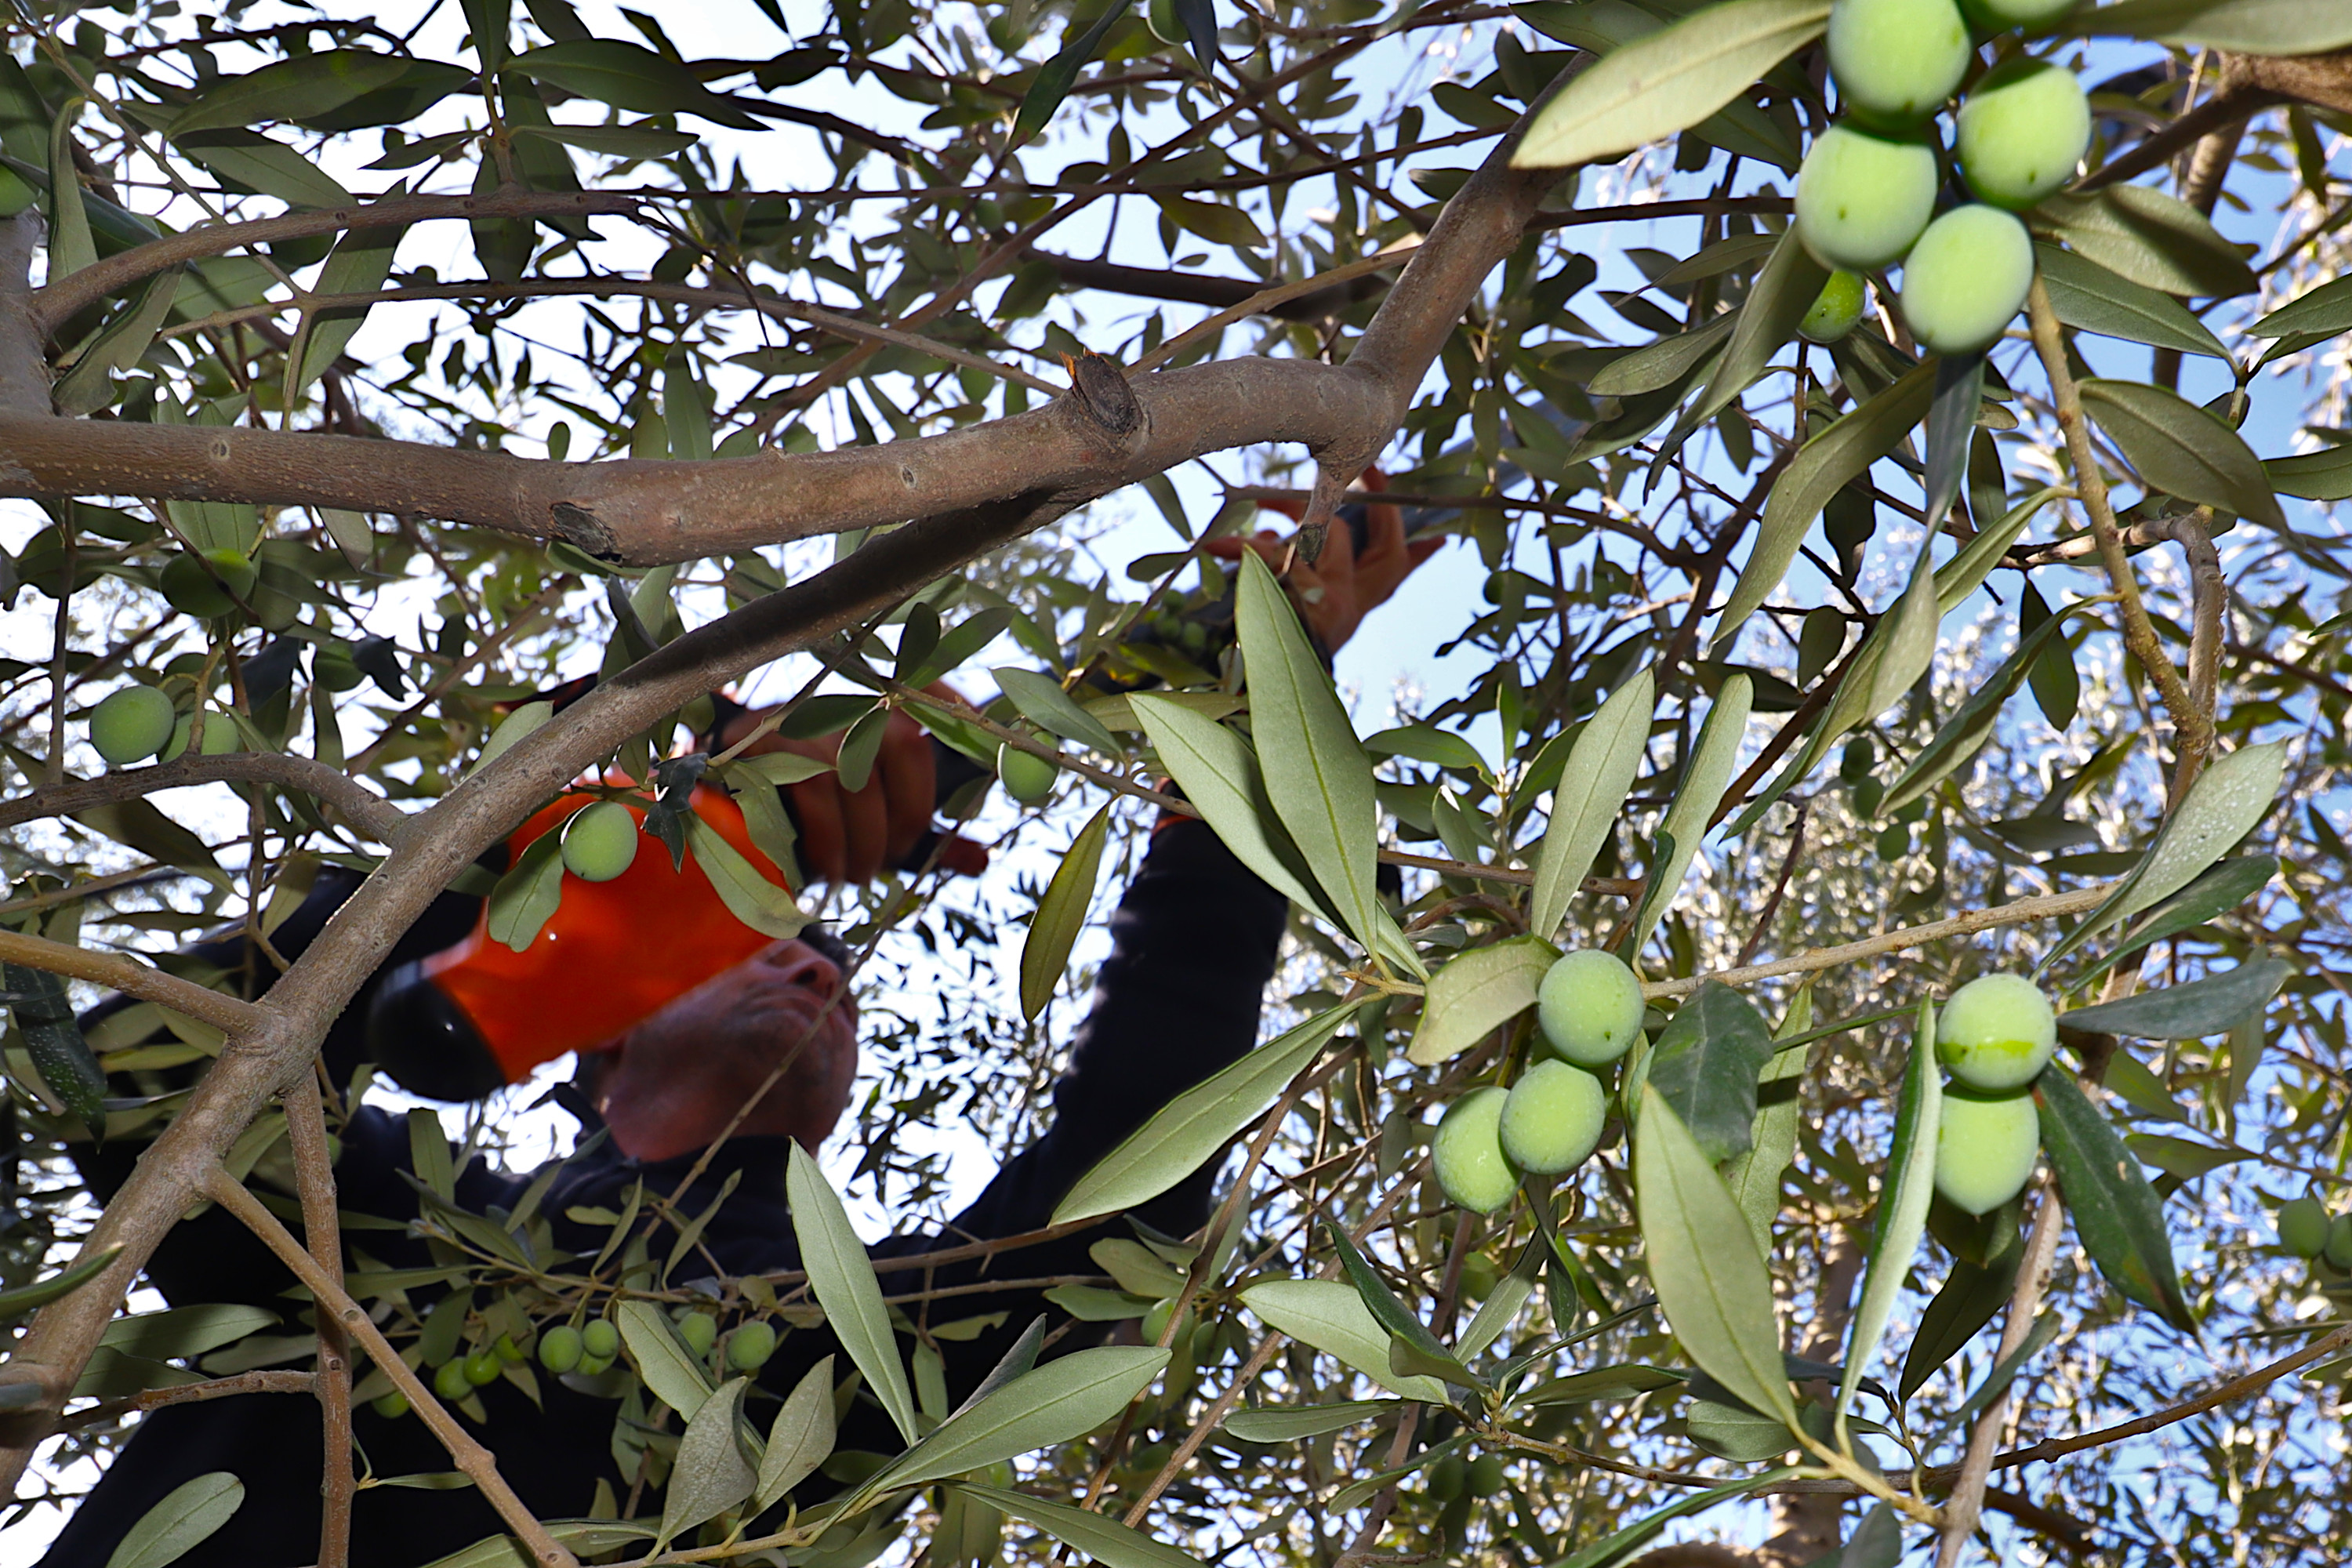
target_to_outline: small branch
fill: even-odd
[[[2009,1388],[1997,1393],[1979,1416],[1945,1509],[1937,1557],[1937,1568],[1955,1568],[1980,1519],[1985,1488],[1994,1459],[1994,1450],[2007,1419]],[[2045,1182],[1993,1363],[1998,1366],[2023,1346],[2041,1308],[2042,1294],[2063,1221],[2063,1211],[2054,1187]]]
[[[378,1330],[364,1309],[344,1290],[340,1271],[324,1268],[250,1192],[215,1163],[199,1184],[204,1194],[231,1212],[285,1263],[311,1292],[322,1323],[331,1315],[355,1338],[411,1403],[414,1411],[439,1438],[451,1458],[527,1548],[539,1568],[580,1568],[574,1556],[547,1531],[499,1473],[493,1456],[464,1430]]]
[[[197,1383],[145,1390],[126,1398],[109,1401],[66,1417],[58,1424],[60,1430],[73,1430],[107,1422],[127,1414],[143,1414],[166,1406],[257,1394],[312,1394],[315,1384],[311,1373],[281,1371],[251,1371]]]
[[[1267,313],[1286,319],[1311,319],[1303,307],[1323,304],[1327,299],[1352,298],[1364,279],[1404,266],[1418,240],[1303,279],[1255,292],[1181,332],[1137,362],[1135,369],[1139,373],[1170,362],[1193,344],[1255,314]],[[1301,309],[1294,313],[1283,308],[1295,305]]]
[[[2093,527],[2100,555],[2122,611],[2124,642],[2153,682],[2174,723],[2180,756],[2210,754],[2214,740],[2212,719],[2195,705],[2149,619],[2111,506],[2105,478],[2091,446],[2088,427],[2066,359],[2060,325],[2038,275],[2029,293],[2028,306],[2032,339],[2052,388],[2054,407],[2066,442],[2080,500]]]
[[[2022,899],[1935,922],[1899,929],[1881,935],[1762,963],[1677,980],[1643,984],[1643,996],[1654,999],[1688,994],[1710,980],[1737,988],[1764,978],[1830,969],[1850,962],[1926,945],[1930,942],[2003,926],[2082,912],[2096,906],[2115,889],[2111,882],[2073,891]]]
[[[0,226],[0,408],[23,415],[42,416],[51,414],[50,384],[44,354],[45,334],[35,310],[28,279],[31,255],[40,243],[44,226],[38,204],[25,208]]]
[[[192,752],[168,763],[112,772],[99,776],[41,788],[0,801],[0,831],[47,817],[66,816],[169,789],[215,782],[268,783],[314,796],[373,840],[394,845],[414,819],[346,773],[316,760],[286,753],[237,752],[205,757]]]
[[[318,1568],[346,1568],[350,1558],[350,1533],[357,1479],[352,1467],[352,1382],[348,1339],[340,1322],[320,1305],[315,1313],[318,1340],[317,1367],[313,1381],[321,1413],[324,1443],[321,1492],[322,1508]],[[283,1097],[307,1245],[318,1267],[340,1280],[344,1270],[332,1163],[317,1085],[302,1084]]]
[[[2176,118],[2072,186],[2072,194],[2086,195],[2124,181],[2169,162],[2174,156],[2211,133],[2238,125],[2260,111],[2284,100],[2278,95],[2258,88],[2249,87],[2223,91]]]
[[[2209,760],[2218,710],[2219,668],[2230,593],[2210,531],[2210,507],[2200,507],[2192,513],[2166,515],[2141,525],[2149,535],[2180,544],[2189,568],[2191,586],[2191,636],[2187,688],[2189,700],[2205,718],[2203,749],[2192,750],[2184,735],[2171,788],[2172,798],[2179,800]]]
[[[251,1029],[263,1016],[254,1005],[180,978],[132,960],[13,931],[0,931],[0,960],[91,983],[151,1002],[236,1034]]]
[[[36,292],[33,298],[36,318],[46,339],[87,306],[173,266],[291,239],[442,219],[524,218],[630,214],[646,198],[630,192],[544,193],[516,190],[462,196],[420,195],[297,213],[247,223],[205,225],[163,237],[103,258]]]

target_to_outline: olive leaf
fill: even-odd
[[[1990,676],[1974,686],[1968,696],[1889,786],[1879,805],[1878,814],[1882,818],[1916,800],[1972,759],[1991,738],[2001,707],[2033,670],[2042,652],[2063,630],[2065,620],[2079,610],[2070,605],[2066,611],[2049,616],[2021,637],[2016,647]]]
[[[1171,1100],[1073,1184],[1054,1213],[1052,1223],[1058,1226],[1139,1205],[1189,1177],[1273,1103],[1281,1091],[1370,1001],[1365,999],[1319,1012]]]
[[[2106,1279],[2126,1297],[2157,1311],[2172,1327],[2193,1334],[2196,1324],[2179,1281],[2159,1201],[2123,1140],[2079,1088],[2073,1075],[2062,1069],[2043,1072],[2032,1090],[2039,1110],[2042,1139],[2082,1244]]]
[[[198,1476],[180,1485],[153,1505],[126,1531],[108,1561],[107,1568],[160,1568],[179,1559],[218,1531],[241,1508],[246,1489],[243,1481],[228,1471],[213,1471]]]
[[[174,266],[155,275],[135,303],[119,311],[73,362],[70,369],[58,381],[51,398],[59,414],[77,416],[90,414],[113,402],[119,393],[113,377],[136,366],[168,318],[185,274],[184,267]]]
[[[1540,938],[1553,938],[1601,847],[1615,826],[1646,747],[1655,700],[1655,675],[1646,665],[1621,685],[1578,732],[1553,787],[1549,819],[1537,853],[1530,900],[1529,931]]]
[[[656,1556],[679,1534],[738,1505],[752,1494],[757,1474],[746,1454],[741,1430],[744,1399],[751,1380],[739,1376],[729,1381],[701,1403],[679,1440],[659,1527],[652,1550]]]
[[[1568,1556],[1556,1568],[1609,1568],[1655,1536],[1672,1521],[1701,1512],[1720,1503],[1790,1479],[1798,1473],[1794,1468],[1778,1468],[1685,1496]]]
[[[119,1244],[77,1260],[72,1265],[45,1279],[0,1293],[0,1324],[5,1324],[69,1293],[100,1276],[120,1255],[123,1248]],[[15,1384],[8,1387],[32,1387],[38,1395],[39,1384]]]
[[[614,1310],[624,1347],[649,1392],[690,1422],[713,1391],[700,1360],[678,1335],[672,1322],[658,1308],[644,1300],[623,1300]]]
[[[1293,902],[1340,923],[1267,801],[1263,773],[1246,741],[1235,731],[1166,697],[1139,693],[1129,699],[1131,710],[1168,773],[1224,845],[1257,876]]]
[[[1161,1373],[1171,1357],[1169,1350],[1145,1346],[1101,1346],[1074,1352],[1026,1373],[949,1419],[858,1489],[858,1500],[955,1476],[1076,1437],[1113,1419]]]
[[[404,226],[348,231],[337,243],[321,269],[313,292],[327,295],[366,295],[380,290],[390,273],[397,247],[406,230]],[[341,309],[305,316],[303,349],[295,369],[290,366],[283,395],[288,407],[297,406],[307,389],[339,358],[368,318],[367,307]]]
[[[1648,1059],[1647,1084],[1676,1116],[1676,1127],[1706,1152],[1710,1167],[1749,1149],[1758,1110],[1758,1085],[1762,1068],[1774,1056],[1774,1046],[1763,1019],[1745,999],[1730,988],[1710,979],[1685,1002],[1661,1034]]]
[[[2081,331],[2189,353],[2228,359],[2228,348],[2174,297],[2125,278],[2089,258],[2042,242],[2034,246],[2037,266],[2054,314],[2060,321]]]
[[[1775,243],[1747,299],[1736,313],[1730,339],[1704,388],[1679,416],[1662,450],[1672,451],[1683,438],[1720,411],[1757,379],[1775,354],[1796,335],[1799,325],[1828,280],[1829,273],[1802,245],[1792,224]]]
[[[1202,1568],[1200,1560],[1102,1513],[993,1486],[961,1481],[951,1489],[1039,1528],[1073,1550],[1109,1568]]]
[[[2242,255],[2214,229],[2210,218],[2184,201],[2146,185],[2118,183],[2088,196],[2061,194],[2046,199],[2036,212],[2066,244],[2085,258],[2130,280],[2168,294],[2231,298],[2253,291],[2257,283]]]
[[[2084,408],[2151,487],[2183,499],[2284,528],[2284,517],[2262,465],[2236,431],[2214,415],[2160,387],[2125,381],[2092,378],[2078,384]]]
[[[1671,1328],[1694,1362],[1738,1397],[1795,1429],[1798,1416],[1783,1365],[1769,1276],[1743,1216],[1707,1155],[1654,1083],[1643,1088],[1633,1153],[1637,1214],[1654,1289]]]
[[[2072,1029],[2151,1039],[2193,1039],[2227,1032],[2263,1007],[2293,973],[2293,965],[2275,958],[2246,962],[2225,973],[2182,984],[2168,986],[2060,1014],[2061,1026]]]
[[[1898,1394],[1906,1401],[1982,1329],[2009,1300],[2023,1257],[2023,1248],[2012,1246],[1987,1265],[1956,1258],[1945,1283],[1922,1313],[1899,1383]]]
[[[1045,731],[1113,758],[1122,757],[1126,750],[1112,733],[1076,702],[1060,684],[1042,672],[1016,668],[1000,668],[992,671],[1003,695],[1024,717]]]
[[[1326,1212],[1323,1225],[1347,1277],[1370,1313],[1391,1334],[1390,1365],[1400,1375],[1431,1374],[1465,1386],[1483,1386],[1483,1383],[1435,1340],[1427,1327],[1397,1298],[1345,1232]]]
[[[1678,890],[1734,772],[1753,701],[1753,682],[1746,673],[1735,673],[1724,680],[1694,743],[1679,785],[1662,824],[1663,835],[1670,837],[1673,848],[1661,869],[1654,869],[1622,949],[1627,955],[1638,952]]]
[[[84,1037],[61,976],[48,971],[8,962],[0,965],[0,983],[5,984],[11,1014],[40,1085],[66,1111],[79,1120],[94,1142],[104,1139],[106,1126],[105,1076]]]
[[[1880,1188],[1864,1284],[1850,1326],[1845,1365],[1833,1415],[1843,1424],[1868,1369],[1873,1365],[1924,1235],[1934,1188],[1942,1096],[1940,1069],[1935,1057],[1935,1009],[1925,998],[1919,1003],[1904,1079],[1899,1093],[1890,1147]]]
[[[1092,60],[1113,26],[1127,15],[1130,0],[1108,0],[1098,18],[1040,67],[1018,109],[1010,144],[1017,147],[1042,130],[1075,84],[1077,72]]]
[[[1223,1423],[1223,1429],[1244,1441],[1268,1444],[1309,1438],[1368,1421],[1401,1409],[1402,1403],[1392,1398],[1284,1408],[1244,1409],[1229,1415]]]
[[[1828,0],[1725,0],[1612,51],[1570,82],[1538,112],[1512,157],[1514,167],[1557,167],[1595,162],[1670,135],[1710,116],[1746,91],[1759,78],[1823,32],[1830,9]]]
[[[1391,1337],[1351,1286],[1336,1280],[1271,1279],[1258,1281],[1239,1292],[1243,1303],[1272,1328],[1315,1349],[1329,1353],[1364,1376],[1402,1396],[1429,1403],[1443,1403],[1445,1385],[1433,1376],[1401,1374],[1392,1370],[1390,1358]]]
[[[717,97],[686,67],[643,46],[611,39],[593,38],[548,44],[513,58],[507,69],[619,109],[651,114],[685,112],[741,130],[760,130],[761,123]]]
[[[2122,0],[2116,4],[2084,8],[2070,20],[2066,31],[2160,39],[2255,55],[2293,56],[2338,49],[2352,44],[2352,16],[2332,6],[2304,0]]]
[[[2115,950],[2086,970],[2075,984],[2082,988],[2129,955],[2141,952],[2150,943],[2191,929],[2245,902],[2277,873],[2279,863],[2274,856],[2258,855],[2224,861],[2201,875],[2186,887],[2147,909],[2139,923],[2117,940]]]
[[[1535,1005],[1541,978],[1559,955],[1558,948],[1538,936],[1523,935],[1462,952],[1433,973],[1426,987],[1420,1023],[1407,1056],[1415,1065],[1429,1066],[1448,1059]]]
[[[763,874],[748,858],[698,814],[689,811],[681,819],[687,844],[719,899],[740,921],[762,934],[780,939],[796,936],[807,924],[810,917],[799,908],[789,889]]]
[[[1079,831],[1062,858],[1037,904],[1020,959],[1020,998],[1024,1016],[1034,1021],[1044,1009],[1061,979],[1092,900],[1109,825],[1110,805],[1107,803]]]
[[[1735,632],[1780,584],[1822,507],[1842,488],[1894,448],[1926,416],[1933,397],[1936,363],[1931,361],[1918,365],[1803,445],[1774,483],[1746,563],[1717,621],[1711,646],[1728,650]]]
[[[1779,1213],[1784,1175],[1798,1141],[1801,1103],[1797,1090],[1806,1067],[1808,1051],[1793,1041],[1806,1035],[1812,1024],[1812,987],[1810,979],[1796,993],[1774,1037],[1775,1052],[1757,1078],[1757,1105],[1748,1149],[1733,1156],[1721,1166],[1726,1184],[1748,1220],[1759,1254],[1769,1254],[1772,1224]]]
[[[838,1194],[807,1152],[795,1142],[788,1149],[787,1194],[803,1264],[812,1289],[842,1345],[906,1441],[914,1444],[918,1436],[913,1400],[871,1260],[850,1224]]]

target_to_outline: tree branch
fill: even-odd
[[[69,815],[173,788],[215,782],[261,783],[278,785],[316,797],[372,839],[390,845],[404,833],[413,818],[341,771],[318,761],[287,753],[239,752],[204,757],[191,752],[171,762],[120,771],[35,790],[0,801],[0,831],[43,818]]]
[[[318,1568],[346,1568],[350,1556],[350,1533],[357,1479],[352,1468],[352,1383],[348,1339],[341,1321],[320,1302],[315,1312],[319,1351],[313,1383],[322,1418],[322,1505]],[[320,1269],[341,1280],[343,1266],[332,1162],[317,1085],[304,1084],[284,1097],[289,1139],[308,1249]]]
[[[576,1558],[545,1530],[499,1472],[493,1456],[465,1431],[404,1361],[361,1306],[343,1289],[341,1270],[323,1268],[243,1184],[215,1163],[199,1184],[203,1194],[230,1212],[277,1254],[311,1292],[322,1324],[331,1316],[360,1341],[377,1365],[387,1373],[461,1469],[527,1548],[539,1568],[578,1568]]]
[[[96,984],[158,1005],[228,1031],[251,1026],[261,1016],[256,1005],[127,958],[12,931],[0,931],[0,960]]]

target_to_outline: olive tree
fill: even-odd
[[[346,1561],[354,1399],[410,1406],[536,1562],[903,1552],[959,1563],[1070,1547],[1121,1568],[1257,1553],[1309,1563],[1954,1563],[1987,1542],[2044,1556],[2320,1563],[2352,1541],[2338,1502],[2352,1218],[2335,1215],[2347,1106],[2342,989],[2347,566],[2325,505],[2352,494],[2343,338],[2352,20],[2310,0],[1533,0],[1528,5],[750,5],[725,21],[746,58],[681,50],[688,16],[488,0],[391,13],[25,5],[0,72],[0,493],[40,509],[0,578],[38,647],[4,668],[8,1041],[0,1439],[12,1481],[45,1453],[104,1458],[141,1411],[263,1387],[320,1403],[329,1457],[320,1563]],[[903,710],[1016,789],[983,819],[1058,864],[962,888],[928,869],[836,897],[870,957],[939,989],[888,1025],[858,1167],[884,1195],[921,1202],[937,1178],[894,1134],[955,1117],[1018,1137],[1104,872],[1160,809],[1197,815],[1294,906],[1272,1040],[1155,1118],[1067,1196],[1060,1221],[1115,1216],[1218,1160],[1225,1195],[1203,1234],[1109,1241],[1056,1301],[1126,1342],[1083,1392],[1044,1365],[997,1388],[991,1436],[946,1420],[864,1480],[788,1514],[779,1499],[825,1454],[802,1397],[748,1408],[730,1349],[672,1332],[670,1309],[765,1343],[827,1318],[869,1393],[898,1407],[937,1313],[886,1321],[856,1247],[808,1247],[804,1274],[687,1281],[614,1235],[615,1266],[512,1242],[530,1216],[445,1215],[428,1239],[479,1306],[426,1351],[425,1295],[346,1274],[330,1139],[351,1100],[314,1068],[326,1029],[436,896],[474,876],[525,942],[576,881],[529,858],[491,887],[476,862],[582,777],[657,812],[701,777],[773,802],[774,778],[694,748],[714,693],[796,655],[814,662],[774,721],[845,733],[843,773]],[[1304,519],[1283,569],[1318,559],[1374,467],[1406,515],[1460,536],[1486,574],[1480,604],[1415,603],[1414,651],[1472,667],[1444,700],[1339,690],[1272,567],[1205,553],[1271,503]],[[249,1224],[309,1288],[299,1364],[93,1382],[87,1370],[162,1237],[207,1200]],[[595,1521],[535,1519],[436,1367],[499,1339],[605,1392],[650,1483]],[[172,945],[222,924],[266,938],[330,864],[366,873],[334,925],[268,983],[186,973]],[[662,1523],[671,1467],[737,1429],[810,1448]],[[793,928],[789,825],[750,811],[758,857],[714,866],[746,923]],[[102,1205],[72,1180],[69,1144],[137,1133],[153,1144]],[[940,952],[1025,920],[1019,1004]],[[1107,579],[1081,548],[1107,516],[1164,521],[1169,546]],[[75,1025],[100,990],[137,999],[155,1039]],[[796,1168],[795,1226],[847,1229],[837,1194]],[[150,797],[202,784],[217,805],[182,824]],[[402,595],[430,607],[400,637],[369,617]],[[166,1545],[184,1550],[223,1514],[192,1507]]]

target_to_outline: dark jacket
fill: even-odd
[[[1087,1248],[1107,1236],[1133,1235],[1124,1219],[989,1258],[916,1270],[888,1270],[888,1260],[1043,1228],[1072,1183],[1174,1095],[1243,1056],[1254,1044],[1284,920],[1284,904],[1196,823],[1160,832],[1112,922],[1113,946],[1055,1099],[1052,1127],[1004,1166],[976,1200],[942,1230],[896,1236],[872,1247],[887,1293],[1098,1271]],[[125,1531],[172,1489],[207,1470],[234,1470],[247,1489],[236,1516],[180,1563],[186,1568],[278,1568],[316,1560],[322,1435],[317,1405],[306,1395],[247,1395],[166,1408],[149,1415],[57,1541],[43,1568],[102,1568]],[[625,1498],[633,1477],[621,1474],[612,1450],[617,1405],[538,1373],[543,1410],[503,1380],[479,1391],[489,1419],[478,1431],[506,1479],[541,1519],[586,1516],[600,1478]],[[783,1180],[788,1140],[748,1137],[730,1142],[677,1206],[683,1215],[699,1215],[737,1172],[740,1181],[703,1232],[701,1244],[730,1277],[798,1267]],[[147,1278],[173,1302],[250,1301],[296,1315],[283,1295],[291,1277],[231,1218],[215,1208],[177,1228],[151,1261]],[[477,1491],[367,1488],[357,1498],[352,1548],[355,1568],[413,1568],[501,1529]],[[568,1210],[621,1210],[635,1184],[665,1196],[684,1178],[692,1158],[641,1164],[603,1142],[565,1162],[540,1205],[563,1249],[593,1258],[611,1226],[566,1218]],[[338,1200],[345,1213],[407,1222],[419,1215],[405,1121],[364,1109],[341,1131]],[[1003,1322],[968,1340],[939,1340],[950,1407],[976,1385],[1038,1313],[1054,1328],[1069,1321],[1034,1288],[955,1295],[930,1307],[931,1324],[1002,1311]],[[383,1478],[449,1470],[447,1454],[414,1415],[387,1420],[362,1406],[354,1428],[369,1473]],[[1208,1220],[1214,1166],[1196,1173],[1136,1216],[1165,1235],[1189,1235]],[[838,1342],[824,1328],[789,1331],[759,1382],[780,1396]],[[473,1162],[457,1179],[462,1207],[511,1211],[533,1178]],[[844,1420],[839,1447],[892,1453],[901,1443],[877,1405],[863,1394]],[[386,1229],[355,1229],[345,1239],[387,1268],[423,1267],[433,1261],[423,1240]],[[85,1167],[102,1196],[127,1176],[130,1155],[118,1150],[89,1157]],[[324,919],[281,927],[278,940],[307,941]],[[1080,1323],[1056,1349],[1089,1342],[1099,1333]],[[449,937],[427,929],[409,942],[423,952]],[[688,1260],[672,1277],[674,1283],[709,1270]],[[666,1257],[672,1237],[656,1230],[651,1256]]]

